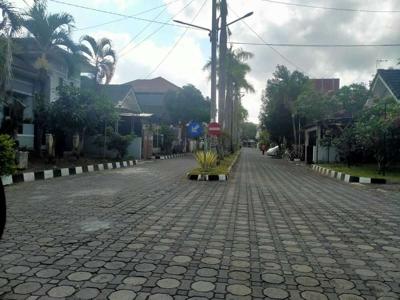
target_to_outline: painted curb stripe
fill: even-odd
[[[107,170],[108,169],[117,169],[137,165],[139,162],[139,160],[131,160],[129,161],[125,161],[92,165],[56,169],[39,171],[22,173],[12,175],[8,176],[2,176],[0,179],[4,186],[24,182],[30,182],[40,180],[45,180],[59,177],[63,177],[81,174],[90,172]],[[175,155],[163,156],[163,159],[169,158],[182,157],[185,155],[181,154],[179,155]]]
[[[324,168],[314,164],[312,166],[311,164],[311,169],[323,175],[326,175],[348,183],[352,183],[373,184],[386,184],[388,180],[384,179],[376,178],[362,177],[354,176],[340,172],[335,171],[330,169]]]
[[[84,173],[83,172],[83,168],[81,167],[76,167],[75,170],[76,168],[75,173],[76,175]]]
[[[45,170],[44,173],[44,177],[45,181],[47,179],[53,178],[54,176],[53,170]]]

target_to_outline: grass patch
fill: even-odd
[[[380,178],[385,179],[393,183],[400,183],[400,168],[394,168],[386,171],[386,177],[378,173],[376,165],[358,165],[349,167],[343,164],[319,164],[320,166],[334,170],[340,172],[354,176],[361,177]]]
[[[220,161],[219,165],[206,171],[205,171],[200,168],[196,168],[190,171],[189,174],[190,175],[228,175],[229,169],[235,159],[239,154],[239,152],[235,153],[225,157],[222,161]]]

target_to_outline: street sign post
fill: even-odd
[[[197,138],[203,135],[203,127],[200,123],[192,121],[188,123],[187,128],[188,136],[191,138]]]
[[[221,129],[219,124],[215,122],[213,122],[208,125],[208,131],[209,135],[214,136],[219,136],[221,133]]]

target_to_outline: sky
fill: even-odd
[[[400,4],[398,0],[281,0],[281,2],[299,3],[320,6],[363,10],[398,11],[381,13],[331,10],[291,6],[261,0],[228,0],[228,22],[253,10],[253,16],[230,26],[230,42],[261,43],[333,44],[394,44],[400,42],[400,33],[398,26],[400,19]],[[75,29],[72,36],[76,41],[83,35],[88,34],[97,38],[106,37],[111,39],[118,55],[117,70],[111,83],[122,83],[136,79],[153,78],[161,76],[178,85],[193,84],[202,91],[205,96],[210,96],[209,74],[202,69],[210,58],[210,43],[207,31],[187,29],[182,27],[159,24],[78,8],[48,0],[50,12],[68,12],[75,17]],[[397,68],[400,47],[323,48],[289,47],[277,47],[273,49],[265,45],[243,45],[233,44],[232,48],[241,48],[254,54],[254,58],[248,61],[252,69],[248,76],[248,80],[256,89],[255,94],[246,94],[242,100],[244,106],[249,112],[249,121],[257,123],[261,105],[261,97],[267,81],[271,77],[278,64],[286,65],[291,71],[298,69],[311,78],[340,78],[341,86],[353,83],[369,84],[378,68]],[[209,28],[211,24],[211,0],[60,0],[64,2],[122,14],[173,24],[172,20],[177,19]],[[15,5],[24,9],[34,0],[14,0]]]

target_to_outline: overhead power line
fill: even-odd
[[[379,10],[359,9],[352,8],[332,7],[321,6],[305,4],[300,3],[288,2],[273,0],[264,0],[262,1],[281,5],[292,6],[307,8],[318,9],[328,10],[339,11],[350,12],[371,13],[400,13],[400,10]]]
[[[48,0],[55,3],[56,3],[65,5],[73,7],[79,8],[96,12],[123,17],[124,17],[140,21],[161,24],[168,26],[172,26],[176,27],[187,28],[189,29],[190,27],[177,24],[173,23],[169,23],[158,21],[152,21],[154,20],[144,18],[136,17],[133,15],[128,15],[120,13],[109,11],[94,8],[75,4],[70,3],[58,0]]]
[[[303,44],[281,43],[264,43],[244,42],[232,41],[231,44],[242,45],[264,46],[285,47],[305,47],[326,48],[351,48],[372,47],[400,47],[400,44]]]
[[[261,40],[264,45],[269,47],[272,50],[284,60],[291,65],[297,69],[305,73],[305,71],[295,63],[288,58],[283,54],[272,46],[267,43],[262,37],[262,36],[255,31],[245,20],[241,20],[252,33],[260,40]],[[238,18],[240,16],[229,6],[228,5],[228,9],[234,13]]]
[[[153,73],[157,71],[160,66],[166,61],[171,54],[176,48],[184,37],[187,32],[189,29],[190,28],[186,28],[185,30],[178,39],[172,47],[166,54],[160,62],[146,77],[147,78],[149,78]],[[195,22],[195,21],[201,12],[207,2],[207,0],[205,0],[200,8],[191,21],[191,23]]]
[[[148,23],[123,47],[119,50],[120,52],[119,58],[120,56],[120,58],[124,56],[129,52],[125,51],[129,46],[131,44],[135,41],[137,37],[143,33],[152,23]],[[148,35],[142,40],[132,48],[130,50],[136,49],[138,47],[150,38],[161,30],[166,25],[162,24]],[[186,3],[186,5],[179,10],[175,15],[170,18],[169,18],[167,22],[169,22],[175,18],[175,17],[181,13],[195,1],[196,0],[191,0],[190,2]],[[165,8],[164,10],[157,15],[154,19],[155,20],[167,9]]]
[[[129,19],[128,17],[123,17],[117,19],[102,23],[86,27],[73,29],[75,30],[73,31],[81,31],[96,28],[111,24],[123,21]],[[137,16],[145,14],[152,11],[163,7],[167,7],[169,5],[182,0],[174,0],[158,6],[139,12],[131,16],[137,17]]]

